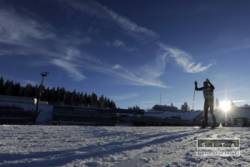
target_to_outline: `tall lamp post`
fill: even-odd
[[[38,91],[36,103],[36,113],[40,112],[39,111],[39,104],[41,96],[41,94],[42,90],[41,92],[44,83],[45,77],[47,77],[49,73],[47,72],[44,72],[40,73],[40,74],[42,78],[41,77],[41,82],[39,86]]]

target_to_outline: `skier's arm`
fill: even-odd
[[[195,87],[195,90],[197,91],[201,91],[205,88],[203,87],[199,87],[201,88]]]
[[[208,80],[209,85],[210,85],[213,90],[215,89],[214,85]]]
[[[197,84],[198,85],[197,81],[195,81],[195,82],[195,90],[197,91],[201,91],[205,88],[203,87],[198,88]]]

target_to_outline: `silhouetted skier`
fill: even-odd
[[[213,127],[217,126],[216,119],[214,113],[214,90],[215,88],[211,82],[207,79],[203,83],[203,87],[198,88],[198,84],[196,80],[195,83],[195,90],[198,91],[203,91],[204,99],[205,99],[204,106],[204,118],[202,122],[202,128],[205,128],[207,126],[208,116],[208,109],[210,109],[210,112],[212,116],[213,122],[212,128]]]

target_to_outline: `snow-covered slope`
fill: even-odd
[[[206,129],[202,130],[196,127],[97,127],[63,126],[16,126],[2,125],[0,128],[0,167],[8,166],[11,167],[16,166],[20,167],[39,166],[111,166],[131,167],[136,166],[210,166],[250,166],[250,137],[249,128],[219,128],[214,130]],[[196,139],[200,137],[239,137],[241,140],[241,157],[230,157],[226,158],[218,157],[196,157]]]

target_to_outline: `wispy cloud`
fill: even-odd
[[[46,25],[42,25],[38,22],[37,21],[27,17],[22,16],[18,15],[14,9],[7,9],[9,10],[4,9],[0,9],[0,23],[1,21],[0,28],[0,37],[1,35],[0,42],[2,42],[12,44],[23,44],[24,41],[28,42],[28,40],[35,39],[39,40],[51,38],[55,36],[55,34],[49,31],[47,31],[48,27],[45,28],[47,29],[42,28]]]
[[[39,61],[40,58],[46,59],[47,62],[64,70],[72,78],[79,81],[86,78],[83,70],[90,70],[99,73],[103,73],[123,80],[128,84],[142,86],[149,86],[165,88],[168,86],[161,79],[161,78],[165,71],[166,63],[166,56],[173,58],[177,64],[183,68],[186,72],[193,73],[201,72],[207,70],[211,65],[204,66],[200,63],[195,63],[190,55],[178,49],[167,47],[163,44],[158,47],[165,52],[155,57],[155,60],[148,63],[144,61],[138,66],[134,67],[126,67],[125,65],[117,64],[110,64],[109,62],[105,62],[94,55],[90,55],[84,52],[82,48],[78,45],[85,44],[89,44],[93,42],[91,37],[79,37],[70,33],[67,35],[57,33],[53,27],[45,23],[38,22],[38,19],[28,17],[13,10],[6,10],[0,9],[0,44],[11,45],[11,48],[3,49],[0,52],[1,55],[8,55],[12,54],[33,56],[38,54],[37,59],[32,59]],[[84,3],[74,0],[62,0],[77,10],[90,14],[99,18],[110,20],[118,25],[124,32],[129,34],[129,35],[146,37],[152,39],[158,38],[158,34],[155,32],[145,27],[139,25],[127,18],[118,14],[100,3],[93,1],[87,1]],[[129,48],[123,40],[115,39],[111,44],[115,47],[120,48]]]
[[[133,33],[135,35],[144,35],[149,38],[156,39],[160,36],[152,30],[142,26],[140,26],[126,17],[120,15],[114,11],[103,5],[95,1],[87,1],[86,3],[82,3],[76,0],[71,1],[63,0],[75,9],[97,17],[103,19],[109,19],[118,24],[121,28],[127,32]],[[177,65],[183,68],[184,71],[188,73],[197,73],[205,71],[209,69],[213,64],[204,65],[200,62],[196,63],[190,55],[184,51],[176,48],[168,47],[163,43],[156,40],[154,44],[159,45],[159,48],[165,52],[156,58],[157,64],[157,70],[151,70],[151,68],[146,71],[158,77],[162,74],[166,64],[166,57],[170,57],[174,59]],[[108,43],[116,47],[125,47],[126,45],[122,40],[116,40],[112,43]]]
[[[107,7],[100,4],[96,4],[107,13],[110,17],[111,18],[122,28],[127,31],[132,32],[138,34],[143,34],[152,37],[158,37],[158,35],[153,31],[144,27],[138,25],[134,22],[125,17],[119,15],[115,12],[107,8]]]
[[[117,39],[112,42],[106,42],[107,46],[113,46],[118,48],[122,48],[126,47],[126,44],[122,41]]]
[[[79,69],[79,67],[77,67],[77,63],[74,61],[81,61],[81,54],[79,50],[73,48],[69,48],[65,51],[66,53],[64,57],[62,57],[54,59],[51,60],[51,63],[57,66],[62,68],[63,69],[69,74],[71,78],[77,81],[80,81],[86,78],[86,77]]]
[[[85,68],[99,73],[104,73],[104,74],[119,78],[125,81],[124,83],[132,85],[143,86],[149,86],[165,88],[167,87],[160,79],[160,75],[150,76],[149,73],[147,75],[143,69],[145,68],[139,69],[140,68],[134,69],[130,69],[126,68],[119,64],[111,65],[96,58],[92,60],[88,58],[90,56],[86,55],[83,55],[81,60],[79,60],[76,62],[81,68]]]
[[[87,37],[80,39],[69,35],[64,38],[60,37],[57,37],[56,33],[53,32],[51,27],[45,23],[41,23],[32,18],[27,17],[22,15],[18,13],[13,9],[5,10],[7,9],[0,9],[0,22],[3,24],[0,24],[0,44],[9,47],[5,47],[0,51],[0,55],[22,55],[29,56],[40,55],[34,60],[46,59],[49,63],[61,68],[67,72],[74,80],[83,80],[85,77],[74,62],[81,56],[79,50],[69,47],[69,41],[75,45],[82,44],[87,44],[91,42],[91,38]],[[52,46],[53,47],[49,46],[42,42],[44,40],[49,40]]]
[[[114,39],[116,40],[110,41],[112,42],[108,41],[105,42],[106,46],[117,48],[123,49],[129,52],[133,52],[138,50],[134,47],[131,47],[129,46],[123,41],[119,39]]]
[[[71,78],[75,80],[79,80],[78,81],[82,80],[86,78],[76,67],[75,64],[68,62],[70,61],[59,59],[54,59],[50,62],[53,64],[59,67],[60,67],[70,74]]]
[[[150,75],[149,70],[147,71],[144,70],[144,68],[140,69],[133,70],[129,70],[125,68],[120,65],[119,64],[119,68],[112,68],[112,70],[108,70],[108,72],[126,80],[129,81],[130,84],[134,85],[147,86],[151,86],[165,88],[167,87],[165,83],[160,80],[160,75]],[[137,72],[134,72],[135,71]]]
[[[115,70],[123,68],[122,67],[122,66],[118,64],[116,64],[111,68]]]
[[[62,0],[60,1],[66,2],[72,7],[77,10],[79,10],[86,13],[102,19],[106,19],[111,20],[115,23],[122,29],[132,35],[138,36],[138,35],[142,37],[144,36],[156,39],[157,37],[158,39],[158,34],[155,32],[145,27],[139,25],[134,22],[126,17],[120,15],[114,11],[105,6],[98,2],[91,0],[84,1],[84,3],[80,2],[82,1],[75,0],[69,1],[71,0]]]
[[[119,95],[111,96],[111,98],[117,101],[122,101],[129,100],[135,98],[139,96],[139,94],[135,93],[129,93],[127,94]]]
[[[169,57],[173,58],[177,64],[178,65],[183,68],[184,71],[188,73],[197,73],[205,71],[209,69],[212,65],[213,64],[203,65],[201,64],[203,63],[198,63],[194,62],[191,56],[187,53],[181,50],[174,48],[169,47],[161,43],[159,43],[160,48],[164,51],[162,55],[162,58]]]

